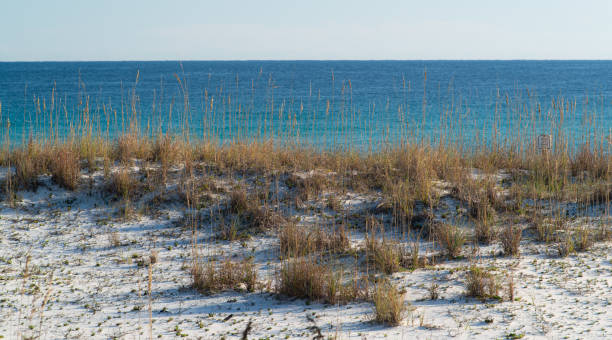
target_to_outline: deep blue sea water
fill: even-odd
[[[128,122],[136,117],[141,133],[155,133],[159,130],[177,132],[188,131],[192,138],[212,138],[224,142],[234,139],[254,138],[297,141],[322,146],[338,146],[362,148],[383,143],[393,144],[407,138],[438,141],[442,138],[467,145],[493,139],[520,142],[533,139],[535,134],[563,132],[572,145],[581,145],[586,141],[608,137],[612,128],[612,61],[184,61],[136,61],[132,62],[23,62],[0,63],[0,96],[3,132],[5,141],[7,123],[10,119],[10,139],[16,144],[26,138],[56,131],[64,137],[71,129],[83,133],[78,124],[86,119],[94,125],[94,132],[113,137],[127,129]]]

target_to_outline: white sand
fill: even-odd
[[[52,184],[49,178],[43,178],[43,184],[36,193],[20,192],[22,199],[15,209],[2,203],[0,210],[0,335],[7,339],[40,335],[44,339],[87,339],[92,338],[147,339],[149,335],[149,298],[147,294],[147,267],[138,267],[136,256],[147,257],[154,248],[158,253],[158,262],[153,267],[152,298],[153,338],[239,339],[248,322],[253,321],[249,339],[314,338],[312,327],[316,324],[326,338],[335,336],[339,339],[489,339],[523,335],[528,339],[597,338],[612,338],[612,256],[608,243],[598,243],[591,251],[559,259],[552,245],[538,244],[528,239],[523,239],[522,256],[517,259],[501,257],[498,244],[481,248],[475,256],[443,263],[433,268],[393,274],[392,281],[407,291],[405,303],[412,307],[400,327],[386,327],[372,323],[372,303],[364,302],[333,306],[279,297],[268,292],[229,292],[206,296],[192,290],[188,268],[191,255],[191,232],[174,224],[183,215],[182,207],[169,205],[160,207],[160,216],[153,218],[141,216],[126,223],[114,216],[118,202],[105,202],[98,191],[69,193]],[[481,301],[465,297],[464,270],[470,263],[471,258],[477,265],[494,267],[501,276],[512,267],[516,285],[516,302]],[[278,261],[277,240],[273,235],[261,235],[245,242],[202,242],[203,254],[223,254],[253,255],[258,268],[260,281],[271,281]],[[345,208],[366,206],[363,196],[349,195],[342,200]],[[440,285],[441,298],[435,301],[427,300],[428,288],[433,279]],[[111,248],[109,237],[110,231],[116,231],[123,245]],[[361,243],[363,235],[355,231],[352,235],[355,247]],[[25,280],[22,275],[28,254],[30,275]],[[210,235],[205,226],[198,236],[204,241]],[[49,298],[44,309],[39,310],[46,294]],[[469,245],[464,247],[464,254],[469,255],[473,251]]]

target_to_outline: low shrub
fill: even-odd
[[[257,202],[249,201],[246,191],[242,190],[235,190],[229,193],[229,201],[228,208],[230,213],[237,214],[241,214],[245,213],[250,210],[257,207],[253,207],[254,204],[257,205]]]

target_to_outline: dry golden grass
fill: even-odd
[[[12,179],[14,188],[18,190],[22,189],[29,190],[35,190],[38,186],[38,176],[46,171],[46,166],[47,156],[43,153],[44,151],[41,147],[41,145],[30,141],[25,147],[15,149],[11,156],[11,163],[14,167],[15,171]]]
[[[494,226],[488,222],[482,221],[476,221],[474,231],[476,241],[482,244],[489,244],[496,238],[497,234]]]
[[[287,296],[307,299],[317,301],[326,299],[329,291],[326,287],[326,283],[332,274],[329,267],[317,263],[311,259],[302,259],[298,259],[285,261],[282,265],[278,280],[277,292]]]
[[[345,303],[356,300],[366,299],[368,295],[367,289],[367,285],[363,285],[361,280],[354,278],[346,283],[341,272],[336,272],[328,265],[317,263],[315,258],[306,258],[290,259],[282,262],[280,271],[278,272],[276,282],[276,292],[286,296],[307,299],[313,301],[319,301],[332,304],[341,303]]]
[[[130,132],[119,136],[116,140],[114,148],[112,153],[115,159],[123,163],[126,163],[130,161],[134,158],[143,159],[149,158],[150,152],[150,141],[147,139],[139,136],[137,132]]]
[[[266,201],[261,201],[257,195],[250,195],[240,188],[229,193],[229,200],[226,209],[221,213],[225,216],[221,216],[230,224],[237,223],[237,227],[244,229],[251,233],[256,233],[265,231],[277,227],[286,223],[285,218],[271,209],[266,203]]]
[[[51,171],[57,174],[58,181],[73,189],[75,164],[83,162],[91,169],[95,164],[94,158],[101,157],[105,163],[105,172],[115,160],[125,165],[135,159],[155,161],[159,165],[164,179],[169,167],[182,160],[192,172],[193,162],[203,162],[223,173],[247,173],[265,175],[272,173],[289,173],[284,182],[302,200],[314,199],[326,190],[380,191],[386,196],[399,221],[408,221],[413,213],[415,203],[419,201],[431,206],[436,204],[438,197],[432,187],[432,180],[444,180],[456,186],[455,196],[470,205],[469,212],[475,219],[489,222],[495,218],[495,212],[505,206],[494,185],[490,180],[472,180],[468,174],[471,166],[481,165],[493,173],[503,168],[513,171],[514,194],[524,198],[547,198],[574,199],[585,204],[608,202],[612,199],[612,156],[603,151],[591,150],[573,154],[566,153],[514,155],[512,162],[501,162],[499,158],[504,149],[485,149],[476,155],[461,152],[453,147],[404,144],[370,153],[316,150],[298,146],[282,147],[266,142],[237,142],[221,145],[205,141],[190,143],[179,138],[164,134],[153,139],[140,137],[135,133],[125,133],[113,141],[94,137],[48,143],[34,139],[30,142],[9,152],[10,157],[3,157],[5,165],[9,160],[15,168],[14,180],[16,189],[34,189],[38,175]],[[307,173],[316,170],[312,175],[295,175],[296,171]]]
[[[499,294],[500,285],[498,281],[498,277],[496,275],[484,268],[472,266],[466,273],[466,295],[469,297],[473,297],[482,299],[495,298],[499,298],[498,292]]]
[[[140,181],[136,178],[137,174],[136,174],[126,167],[122,167],[111,174],[110,179],[107,183],[106,188],[108,192],[118,197],[123,199],[128,200],[137,193],[141,186]]]
[[[60,145],[55,149],[49,162],[49,167],[53,180],[60,186],[69,190],[75,190],[78,186],[80,175],[80,162],[79,155],[68,145]]]
[[[522,239],[522,230],[519,226],[511,225],[503,229],[499,236],[503,251],[506,256],[513,256],[518,257],[520,254],[520,243]]]
[[[374,236],[370,236],[366,241],[366,255],[368,262],[373,264],[376,269],[387,274],[391,274],[402,269],[401,264],[403,255],[399,244],[391,241],[384,238],[378,239]]]
[[[240,262],[231,261],[229,258],[219,263],[213,260],[208,261],[205,265],[196,261],[191,268],[193,287],[204,294],[209,294],[226,290],[241,290],[245,289],[251,292],[255,290],[257,286],[257,276],[255,266],[252,260],[246,259]]]
[[[108,234],[108,238],[109,244],[111,247],[118,247],[122,245],[121,237],[120,236],[118,232],[114,231],[110,231]]]
[[[157,162],[160,166],[161,179],[162,183],[166,183],[168,175],[168,171],[171,166],[179,159],[180,153],[179,155],[180,148],[177,143],[170,135],[166,134],[167,135],[159,135],[155,140],[152,147],[151,156],[152,161]]]
[[[396,287],[386,280],[382,280],[384,281],[377,283],[377,284],[374,290],[373,297],[375,321],[379,323],[391,326],[395,326],[399,325],[404,316],[406,309],[404,302],[404,293],[400,292]]]
[[[342,225],[336,228],[320,228],[310,229],[307,227],[297,225],[292,222],[279,229],[279,235],[280,253],[285,257],[295,257],[304,256],[316,252],[337,253],[345,251],[350,247],[349,237]]]
[[[573,234],[574,238],[574,248],[577,252],[581,252],[589,250],[593,244],[593,233],[590,227],[586,226],[580,226],[575,229]]]
[[[435,239],[438,243],[443,249],[448,257],[453,258],[460,256],[462,248],[466,241],[465,233],[456,226],[445,223],[436,223],[432,228]]]
[[[303,177],[292,174],[285,181],[286,186],[291,189],[295,189],[297,197],[304,201],[312,199],[320,195],[324,189],[326,189],[330,184],[328,178],[320,174],[315,174],[311,176],[305,176]]]
[[[553,222],[546,219],[539,213],[536,213],[532,218],[532,229],[534,230],[537,241],[542,242],[549,243],[555,241],[557,237],[556,232],[555,224]]]

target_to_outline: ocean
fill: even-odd
[[[0,91],[2,140],[17,144],[32,138],[64,137],[91,132],[112,138],[136,126],[143,136],[167,131],[196,139],[211,139],[222,143],[239,140],[265,140],[310,144],[319,147],[367,149],[396,144],[406,140],[453,143],[467,147],[496,141],[511,144],[534,140],[538,134],[549,134],[556,138],[560,136],[572,147],[599,143],[604,146],[612,131],[612,61],[182,61],[128,61],[120,62],[0,62]]]

